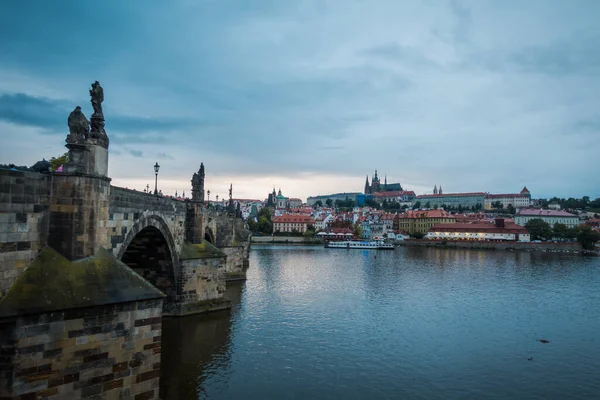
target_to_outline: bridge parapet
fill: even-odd
[[[23,272],[46,242],[48,227],[49,186],[50,176],[45,174],[11,170],[0,169],[0,299]]]

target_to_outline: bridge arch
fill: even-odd
[[[174,238],[164,218],[159,213],[151,213],[142,216],[127,233],[124,241],[116,257],[135,271],[160,290],[167,295],[165,305],[176,302],[177,298],[180,270]]]
[[[216,243],[215,240],[215,236],[211,228],[206,226],[205,231],[204,239],[214,245]]]

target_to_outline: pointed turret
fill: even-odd
[[[439,194],[438,193],[437,185],[434,185],[433,194],[435,195]]]
[[[366,179],[364,191],[364,194],[370,194],[370,187],[369,182],[368,175],[366,175]]]
[[[442,186],[440,185],[438,192],[439,195],[442,195],[443,193]]]

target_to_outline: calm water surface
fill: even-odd
[[[546,399],[600,399],[600,259],[566,255],[443,249],[401,248],[391,251],[326,249],[319,247],[256,246],[252,251],[247,283],[229,286],[228,293],[235,304],[231,311],[208,316],[166,320],[163,327],[162,399]],[[538,339],[547,339],[551,343],[541,344]]]

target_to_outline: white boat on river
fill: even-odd
[[[383,241],[379,240],[371,241],[365,241],[352,240],[348,241],[331,241],[326,243],[325,246],[327,248],[334,248],[357,249],[362,249],[393,250],[394,246],[391,244],[387,244]]]

